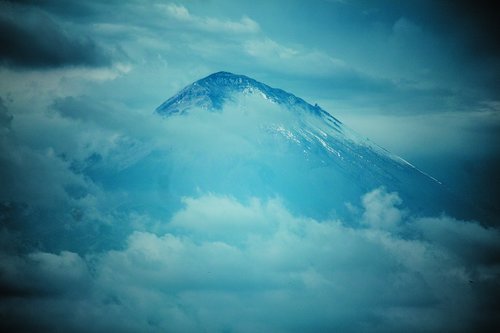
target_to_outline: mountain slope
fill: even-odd
[[[473,217],[472,208],[447,191],[441,184],[399,157],[392,154],[351,130],[340,121],[318,106],[309,104],[302,99],[280,89],[273,88],[248,77],[219,71],[191,84],[159,106],[156,112],[179,125],[187,133],[192,133],[198,142],[186,144],[186,150],[196,155],[196,163],[179,161],[177,167],[181,172],[175,176],[172,189],[182,195],[191,194],[195,191],[222,193],[238,197],[267,196],[278,196],[299,213],[319,217],[332,216],[346,218],[351,214],[349,203],[358,202],[361,195],[375,188],[384,187],[389,191],[396,191],[414,213],[422,215],[445,212],[461,218]],[[215,137],[231,137],[225,141]],[[200,133],[200,122],[203,129]]]

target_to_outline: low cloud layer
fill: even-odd
[[[142,332],[251,332],[338,331],[353,332],[441,332],[494,331],[500,324],[497,320],[499,283],[500,233],[473,221],[461,221],[446,215],[426,217],[410,209],[398,194],[381,187],[345,202],[346,214],[320,218],[308,212],[312,206],[327,213],[330,205],[321,186],[314,192],[307,187],[324,182],[327,175],[315,162],[300,162],[287,145],[266,136],[262,121],[279,121],[284,130],[294,124],[292,114],[262,99],[244,99],[215,114],[196,109],[190,116],[163,119],[149,112],[121,109],[110,103],[89,103],[86,97],[59,99],[47,107],[44,113],[9,114],[12,103],[6,101],[2,111],[7,120],[2,131],[1,192],[0,311],[3,331]],[[272,182],[274,169],[263,166],[274,161],[288,181],[278,186]],[[238,189],[238,176],[249,176]],[[228,183],[213,182],[209,179],[228,179]],[[214,127],[219,129],[219,136],[212,135]],[[248,183],[254,186],[248,196]]]
[[[348,332],[397,332],[405,330],[416,332],[464,332],[473,330],[492,331],[500,324],[494,316],[500,309],[495,295],[500,291],[499,276],[500,234],[495,230],[487,229],[474,222],[457,221],[449,217],[422,218],[404,217],[396,194],[377,189],[361,198],[362,221],[367,227],[353,228],[338,220],[319,221],[291,214],[278,199],[263,201],[256,198],[243,203],[230,197],[207,195],[185,199],[182,208],[166,223],[168,232],[157,234],[145,231],[133,231],[122,248],[104,252],[79,254],[64,251],[59,253],[34,252],[23,256],[4,255],[1,262],[4,326],[11,330],[29,331],[62,329],[71,331],[162,332],[218,332],[226,330],[238,332],[272,331],[277,332],[342,330]],[[380,228],[380,216],[391,216],[391,228]]]

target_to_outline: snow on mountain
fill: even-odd
[[[291,94],[280,89],[272,88],[255,80],[243,75],[237,75],[226,72],[217,72],[197,81],[183,89],[177,94],[160,105],[156,111],[163,115],[169,115],[175,113],[184,113],[195,105],[207,109],[221,109],[226,101],[230,100],[235,93],[254,94],[258,94],[273,103],[277,103],[285,106],[289,108],[301,108],[315,114],[327,113],[317,106],[312,106],[303,100]]]
[[[444,212],[468,219],[474,209],[452,194],[436,180],[419,170],[403,159],[387,151],[350,129],[337,119],[317,105],[312,105],[290,93],[267,85],[245,76],[224,72],[218,72],[201,79],[186,87],[158,107],[155,111],[170,121],[181,121],[183,130],[187,133],[194,133],[199,128],[190,128],[191,122],[182,120],[204,116],[204,127],[209,133],[206,138],[201,138],[199,145],[204,145],[214,137],[237,128],[233,136],[252,146],[252,153],[242,157],[236,150],[220,155],[212,154],[209,147],[199,152],[198,164],[179,164],[179,169],[191,171],[178,175],[183,194],[190,194],[193,189],[239,196],[280,196],[300,213],[322,217],[328,216],[345,217],[350,214],[350,203],[358,201],[362,194],[379,187],[398,192],[407,207],[417,214],[438,214]],[[232,142],[219,142],[218,146],[235,144]],[[232,126],[221,125],[230,118]],[[210,119],[211,113],[218,120]],[[183,178],[187,174],[196,176]]]

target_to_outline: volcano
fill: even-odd
[[[449,191],[439,182],[400,157],[389,152],[354,131],[319,106],[310,104],[298,97],[281,89],[274,88],[246,76],[223,72],[217,72],[190,84],[158,107],[155,112],[170,122],[174,122],[186,135],[185,143],[176,143],[177,148],[196,158],[188,163],[175,162],[172,190],[178,195],[187,196],[197,192],[221,193],[242,199],[252,197],[280,197],[296,213],[322,218],[328,217],[349,218],[351,203],[359,201],[362,194],[383,186],[388,192],[397,192],[406,205],[414,214],[423,215],[447,213],[460,218],[470,218],[474,209]]]

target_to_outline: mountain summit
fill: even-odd
[[[436,180],[422,172],[406,161],[382,148],[350,129],[323,109],[283,90],[271,87],[246,76],[223,72],[217,72],[190,84],[158,107],[155,111],[173,123],[187,135],[182,151],[195,157],[196,163],[179,161],[174,169],[183,171],[176,174],[171,185],[180,196],[187,196],[197,192],[222,193],[243,199],[253,197],[279,197],[300,214],[324,218],[332,215],[346,219],[351,214],[350,203],[357,202],[363,194],[382,187],[391,192],[397,192],[407,207],[420,215],[448,213],[460,218],[470,218],[471,208],[452,194]]]
[[[220,110],[228,100],[231,100],[235,93],[258,94],[273,103],[279,104],[289,108],[299,107],[312,113],[318,114],[327,113],[318,106],[313,106],[296,96],[281,89],[274,88],[246,76],[221,71],[212,74],[189,85],[159,106],[156,110],[159,114],[168,115],[178,113],[182,114],[192,107],[199,107],[211,110]]]

